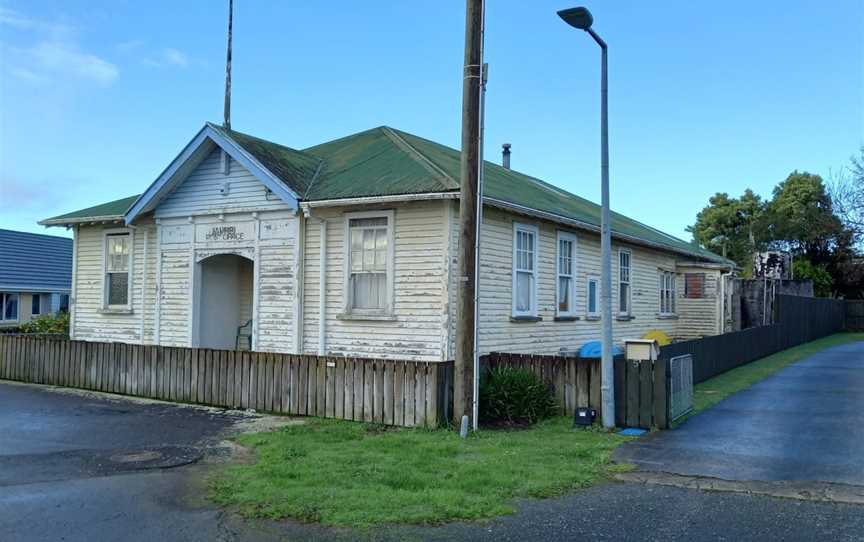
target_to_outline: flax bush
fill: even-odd
[[[528,425],[555,414],[556,405],[551,392],[542,379],[529,370],[509,367],[496,367],[486,372],[481,380],[479,412],[481,422],[495,424]]]

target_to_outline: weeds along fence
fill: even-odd
[[[481,368],[488,369],[499,367],[510,367],[530,370],[544,381],[551,390],[560,413],[564,415],[572,415],[577,407],[592,407],[600,413],[601,404],[600,387],[601,380],[599,359],[545,355],[517,354],[494,352],[481,357]]]
[[[23,336],[0,335],[0,379],[61,386],[150,398],[231,408],[252,409],[292,415],[307,415],[403,426],[437,426],[449,420],[452,401],[452,362],[428,362],[297,355],[112,343],[87,342]]]
[[[781,295],[777,299],[777,316],[775,324],[751,328],[735,332],[667,345],[661,348],[660,359],[667,360],[680,355],[693,354],[693,374],[694,384],[700,383],[724,372],[788,348],[842,331],[844,327],[844,301],[840,300]]]

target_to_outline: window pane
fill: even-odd
[[[376,230],[375,253],[375,271],[386,271],[387,243],[387,231],[384,229]]]
[[[41,308],[40,304],[41,296],[37,294],[33,294],[31,302],[31,315],[38,315],[42,312],[40,310]]]
[[[516,309],[520,312],[527,312],[531,311],[531,303],[533,276],[529,273],[519,272],[517,273],[516,290]]]
[[[363,230],[363,245],[362,270],[372,270],[374,266],[375,230]]]
[[[358,229],[352,229],[351,232],[351,251],[358,252],[362,250],[362,235],[363,231]]]
[[[571,309],[570,291],[571,292],[571,279],[568,277],[559,277],[559,292],[558,297],[559,303],[558,308],[559,312],[569,312]]]
[[[124,272],[128,270],[129,251],[128,242],[128,235],[110,235],[107,239],[107,246],[106,271],[111,272]]]
[[[359,273],[351,276],[352,290],[353,308],[360,309],[384,309],[386,302],[386,274],[382,273]]]
[[[593,280],[588,282],[588,312],[593,314],[597,312],[597,282]]]
[[[4,320],[18,320],[18,294],[8,294],[4,294],[5,300],[3,315]]]
[[[619,311],[622,313],[628,313],[629,284],[621,283],[619,287]]]
[[[107,273],[108,287],[108,305],[128,305],[128,273]]]
[[[387,226],[387,217],[374,217],[372,218],[357,218],[349,220],[349,227],[353,228],[356,227],[366,227]]]
[[[567,240],[561,240],[559,243],[559,274],[568,275],[572,275],[572,242]]]

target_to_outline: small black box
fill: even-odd
[[[575,409],[574,418],[574,426],[590,426],[593,424],[597,414],[596,410],[586,407],[579,407]]]

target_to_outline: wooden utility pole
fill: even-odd
[[[482,46],[483,0],[466,0],[466,18],[462,112],[460,214],[457,299],[455,337],[454,404],[454,421],[458,424],[465,415],[472,417],[474,395],[475,299],[477,212],[477,206],[481,204],[478,197],[480,166],[480,98],[482,71]]]
[[[230,117],[231,101],[231,73],[232,51],[232,37],[233,15],[233,0],[229,0],[229,13],[228,22],[227,45],[226,74],[224,104],[224,117],[223,126],[227,129],[231,129]]]

